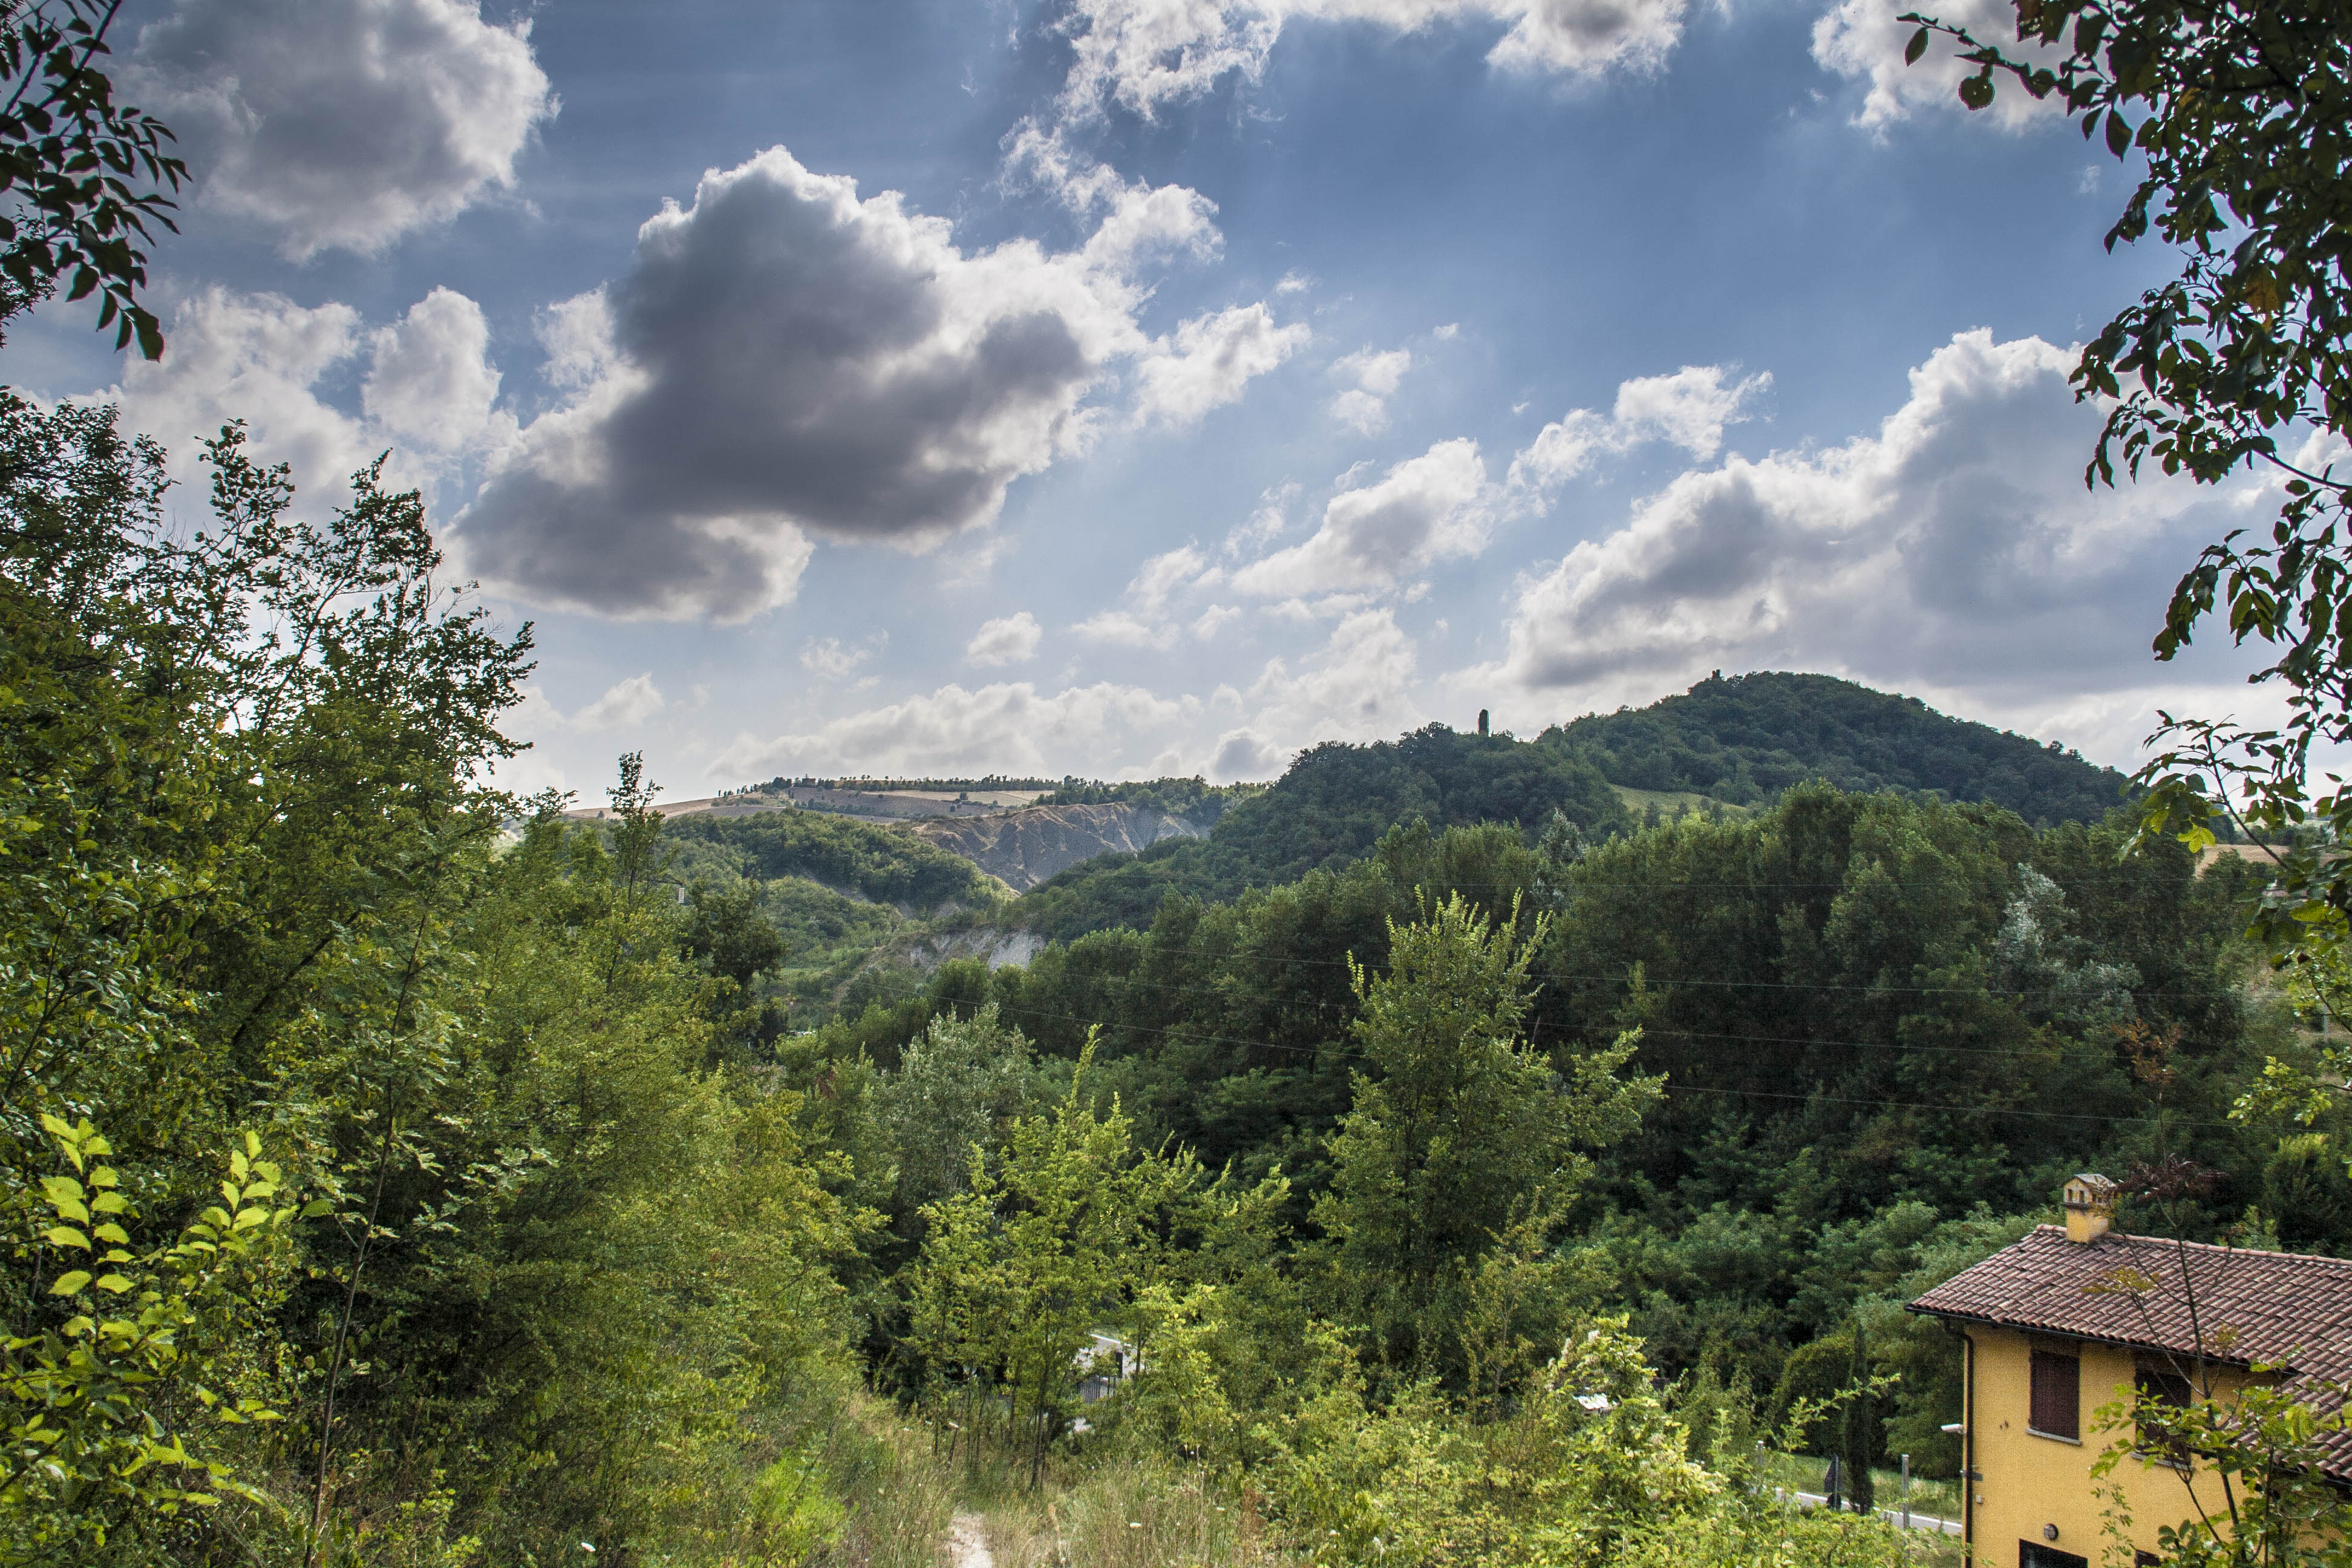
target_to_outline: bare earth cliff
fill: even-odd
[[[1165,838],[1202,837],[1202,830],[1167,813],[1137,805],[1046,805],[961,818],[934,816],[909,824],[902,829],[974,863],[1017,892],[1024,891],[1072,865],[1109,851],[1138,852]]]

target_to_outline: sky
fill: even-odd
[[[675,798],[789,774],[1273,777],[1301,747],[1477,721],[1521,734],[1748,669],[1834,673],[2130,767],[2159,710],[2265,716],[2247,657],[2210,638],[2168,666],[2147,652],[2171,584],[2204,543],[2276,504],[2261,484],[2083,486],[2101,416],[2067,385],[2076,345],[2174,263],[2158,246],[2103,247],[2134,171],[2021,95],[1969,114],[1944,53],[1905,68],[1903,0],[148,0],[117,24],[119,79],[178,132],[194,183],[152,269],[169,347],[159,365],[112,355],[81,305],[49,304],[0,346],[0,380],[47,399],[110,400],[173,450],[179,508],[203,504],[197,440],[230,417],[324,510],[376,455],[426,497],[451,583],[470,581],[504,626],[533,625],[540,661],[509,730],[533,745],[501,779],[597,795],[629,749]],[[1999,0],[1961,0],[1949,17],[1998,25]]]

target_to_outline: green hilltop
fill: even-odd
[[[1769,804],[1794,784],[1818,778],[1850,793],[1894,793],[2002,806],[2035,826],[2098,821],[2123,800],[2127,780],[2057,745],[1942,714],[1916,700],[1822,675],[1761,673],[1708,679],[1646,708],[1579,719],[1529,740],[1456,731],[1436,723],[1386,743],[1324,743],[1303,752],[1272,786],[1235,796],[1182,780],[1064,790],[1055,801],[1133,799],[1159,805],[1206,829],[1205,838],[1164,841],[1139,854],[1108,854],[1070,868],[1022,897],[1010,917],[1020,926],[1056,939],[1119,925],[1146,926],[1170,893],[1223,903],[1249,888],[1286,884],[1311,870],[1337,870],[1369,853],[1391,826],[1420,819],[1434,829],[1481,823],[1511,824],[1532,844],[1559,812],[1588,840],[1604,839],[1637,826],[1633,808],[1744,812]]]
[[[1999,805],[2035,826],[2098,819],[2123,800],[2128,781],[2061,746],[1937,712],[1917,699],[1885,693],[1822,674],[1759,672],[1727,678],[1719,674],[1643,709],[1590,715],[1546,731],[1538,742],[1586,758],[1614,784],[1644,791],[1687,792],[1733,805],[1760,805],[1798,783],[1817,777],[1854,794],[1888,790]]]

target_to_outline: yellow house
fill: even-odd
[[[1965,1341],[1966,1373],[1962,1418],[1966,1538],[1977,1568],[2086,1568],[2108,1556],[2107,1510],[2089,1470],[2120,1433],[2095,1429],[2094,1412],[2116,1400],[2186,1399],[2201,1375],[2221,1397],[2248,1382],[2253,1363],[2284,1363],[2288,1380],[2352,1378],[2352,1260],[2176,1242],[2110,1231],[2114,1184],[2086,1173],[2066,1184],[2064,1226],[2044,1226],[1910,1303],[1910,1310],[1942,1320]],[[2210,1475],[2186,1460],[2147,1467],[2127,1458],[2107,1483],[2123,1487],[2137,1564],[2156,1563],[2157,1529],[2196,1517],[2190,1487],[2210,1506],[2219,1497]],[[2352,1485],[2352,1433],[2330,1436],[2324,1469]]]

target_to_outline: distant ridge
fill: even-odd
[[[1537,742],[1590,761],[1612,784],[1642,790],[1692,793],[1734,805],[1759,805],[1797,783],[1819,777],[1850,792],[1900,791],[2002,805],[2032,825],[2098,820],[2124,801],[2128,780],[2120,772],[2095,764],[2062,746],[1941,713],[1919,700],[1816,673],[1761,672],[1726,678],[1719,674],[1643,709],[1592,715],[1546,731]]]

